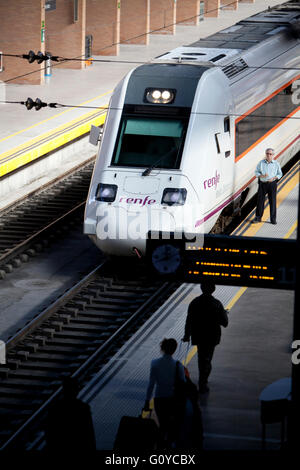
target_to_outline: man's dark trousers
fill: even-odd
[[[276,201],[277,185],[277,181],[269,182],[263,182],[259,181],[259,186],[257,199],[256,218],[261,219],[264,210],[265,197],[267,193],[270,206],[270,216],[271,222],[276,222]]]
[[[205,386],[207,384],[208,378],[212,369],[212,365],[211,362],[213,357],[215,346],[215,344],[197,344],[198,361],[199,377],[199,387]]]

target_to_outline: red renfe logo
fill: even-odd
[[[119,202],[125,202],[128,204],[137,204],[141,206],[150,205],[156,203],[156,200],[152,199],[149,199],[149,196],[147,196],[143,199],[141,198],[131,198],[121,197],[119,200]]]
[[[216,190],[218,184],[220,180],[220,174],[216,171],[215,176],[204,181],[204,189],[206,190],[208,188],[215,187]]]

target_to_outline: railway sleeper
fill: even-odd
[[[55,329],[51,328],[47,328],[47,327],[45,328],[41,327],[41,333],[43,333],[43,335],[47,338],[51,338],[53,337],[55,333]]]
[[[81,292],[80,295],[76,295],[73,299],[74,303],[79,302],[79,304],[84,304],[85,302],[85,305],[90,304],[95,297],[94,295],[90,294],[81,295]]]
[[[103,339],[99,338],[98,336],[93,339],[93,341],[86,340],[86,339],[81,337],[79,338],[73,335],[70,338],[70,335],[66,335],[63,337],[58,337],[56,334],[56,337],[48,341],[47,344],[50,347],[59,347],[62,345],[68,345],[73,347],[75,349],[80,350],[84,349],[85,351],[87,347],[94,347],[92,346],[98,347],[103,343]]]
[[[92,295],[96,298],[100,295],[102,295],[106,290],[106,286],[102,286],[94,287],[88,286],[88,287],[83,289],[82,292],[85,293]]]
[[[23,234],[15,234],[15,232],[12,233],[8,230],[4,232],[0,232],[0,241],[2,242],[11,240],[15,240],[18,241],[22,235]]]
[[[18,225],[13,226],[10,224],[7,228],[0,231],[1,239],[6,236],[7,236],[12,239],[17,239],[25,236],[28,234],[28,230],[24,230],[24,227],[20,226],[20,224]]]
[[[45,389],[41,390],[36,390],[24,391],[23,389],[8,387],[2,386],[1,382],[0,385],[0,397],[9,397],[22,398],[35,399],[35,397],[39,397],[43,396],[46,397],[50,395],[51,391]]]
[[[84,320],[76,322],[77,323],[73,322],[66,326],[62,334],[66,332],[70,332],[72,331],[80,333],[87,333],[102,334],[103,330],[104,327],[107,332],[108,328],[111,331],[115,329],[114,325],[111,325],[111,323],[104,320],[99,319],[98,325],[100,326],[96,327],[95,328],[95,324],[89,324],[89,322],[84,322]]]
[[[17,398],[9,397],[0,397],[0,408],[27,409],[32,409],[36,408],[44,402],[45,401],[41,399],[27,400],[23,398],[19,400],[15,399]],[[1,416],[1,411],[0,414]]]
[[[111,286],[113,287],[107,289],[107,293],[113,292],[114,293],[125,292],[129,294],[136,295],[142,295],[149,296],[158,289],[156,288],[158,287],[145,287],[137,286],[136,288],[132,288],[125,286]]]
[[[57,373],[52,370],[48,370],[44,369],[43,370],[33,369],[27,370],[26,368],[22,368],[12,372],[12,370],[10,377],[13,377],[17,379],[27,379],[27,380],[32,378],[34,380],[38,379],[39,381],[50,382],[54,380],[56,380],[60,378]],[[60,375],[69,375],[63,371],[60,371]]]
[[[23,378],[19,379],[11,375],[8,379],[0,382],[1,386],[23,390],[29,391],[33,393],[37,392],[42,393],[45,391],[45,380],[37,380],[29,378]],[[47,392],[52,390],[54,391],[61,383],[57,378],[50,378],[47,385]]]
[[[50,327],[50,329],[54,329],[56,331],[62,331],[63,327],[64,327],[64,323],[62,322],[57,321],[53,321],[49,320],[46,325]]]
[[[122,314],[122,312],[126,307],[126,311],[130,311],[132,312],[136,310],[136,308],[133,304],[125,305],[122,309],[122,305],[101,304],[99,305],[92,305],[86,308],[85,312],[91,312],[97,313],[98,311],[98,315],[102,314],[103,313],[104,316],[106,312],[114,314]],[[80,312],[80,314],[83,314],[84,312]]]
[[[141,293],[139,292],[137,294],[137,290],[131,291],[118,291],[120,290],[113,291],[109,289],[104,293],[100,294],[100,298],[104,298],[104,299],[113,297],[117,299],[124,300],[136,300],[138,295],[139,299],[142,297],[144,298],[149,297],[149,292],[145,292]],[[142,299],[141,299],[142,302],[144,300]],[[99,297],[97,297],[97,301],[98,299]]]
[[[64,370],[67,371],[78,366],[79,362],[78,361],[74,361],[66,363],[60,363],[57,361],[37,361],[32,360],[28,361],[24,364],[22,364],[22,370],[46,371],[50,370],[51,371],[59,371],[59,372]]]
[[[52,352],[50,353],[43,350],[41,352],[33,354],[29,357],[31,362],[37,361],[54,362],[54,361],[59,363],[72,364],[77,361],[74,361],[75,353],[70,356],[64,355],[64,353],[60,354],[58,353],[60,352]],[[76,356],[76,360],[78,359],[82,360],[89,356],[88,355],[82,354],[78,355],[78,353]]]
[[[0,416],[1,416],[1,421],[5,419],[5,415],[9,415],[9,422],[12,428],[12,424],[17,425],[15,424],[25,421],[22,418],[30,417],[32,414],[32,410],[28,409],[15,409],[9,408],[11,409],[6,408],[8,409],[3,409],[3,411]],[[11,420],[16,421],[13,423],[11,423]]]
[[[10,370],[17,370],[21,364],[21,361],[20,360],[10,359],[8,358],[6,362],[6,364]]]
[[[22,349],[23,350],[16,350],[14,353],[15,356],[21,360],[26,361],[28,359],[29,355],[29,351],[26,351]]]
[[[89,328],[94,329],[93,326],[99,326],[99,328],[104,328],[102,327],[106,325],[106,320],[102,318],[94,318],[78,317],[76,321],[77,321],[85,328]],[[122,318],[116,317],[114,321],[116,322],[114,323],[121,323],[125,320]]]
[[[65,306],[60,308],[57,312],[56,314],[60,316],[60,315],[65,316],[74,317],[78,316],[79,310],[78,308],[74,307],[71,306],[67,307],[67,303]]]
[[[87,303],[86,301],[82,301],[82,302],[78,300],[77,301],[73,300],[70,301],[69,300],[65,306],[65,307],[70,308],[68,307],[77,308],[78,310],[82,310],[86,307]]]
[[[145,296],[145,295],[130,294],[126,293],[125,295],[121,296],[117,294],[115,294],[111,292],[107,292],[106,295],[102,294],[99,297],[92,299],[92,302],[98,304],[100,303],[107,304],[113,303],[118,304],[126,304],[135,303],[140,302],[138,303],[144,302],[149,296],[150,295]]]
[[[132,311],[115,311],[117,310],[111,311],[106,311],[102,309],[98,309],[94,310],[90,309],[88,309],[82,314],[84,314],[84,318],[97,318],[101,317],[110,318],[114,320],[118,318],[121,315],[123,319],[127,319],[132,314],[135,309],[132,309]]]
[[[73,357],[71,356],[75,356],[79,355],[78,348],[74,349],[74,347],[66,345],[67,344],[61,344],[58,346],[50,346],[48,341],[41,351],[38,351],[38,355],[39,354],[60,354],[64,356],[68,356]]]
[[[102,286],[100,285],[108,286],[112,285],[112,279],[109,277],[103,276],[99,276],[98,278],[94,280],[89,283],[89,286],[94,286],[98,288]]]
[[[56,334],[56,338],[72,339],[80,341],[80,339],[84,339],[90,341],[99,339],[104,335],[104,331],[100,334],[92,334],[91,332],[85,331],[76,331],[76,329],[72,329],[74,330],[71,330],[60,332]],[[96,329],[92,329],[93,332]]]
[[[35,352],[38,350],[39,346],[40,345],[36,342],[27,342],[19,346],[20,348],[21,349],[16,352],[21,352],[28,353]]]

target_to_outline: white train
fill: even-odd
[[[152,61],[133,70],[117,85],[111,100],[106,120],[101,144],[92,179],[85,212],[84,230],[102,251],[108,254],[129,256],[136,252],[144,253],[148,230],[203,232],[211,231],[222,214],[247,202],[257,192],[257,182],[254,176],[255,165],[263,156],[267,147],[275,148],[275,157],[283,165],[300,149],[299,126],[300,110],[300,40],[288,32],[300,19],[300,3],[287,3],[267,11],[257,14],[207,38],[190,45],[175,49]]]

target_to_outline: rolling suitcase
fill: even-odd
[[[123,451],[150,451],[157,448],[158,436],[158,427],[154,420],[152,419],[150,414],[149,418],[142,418],[142,416],[137,417],[125,416],[121,418],[115,441],[114,446],[114,450]]]

